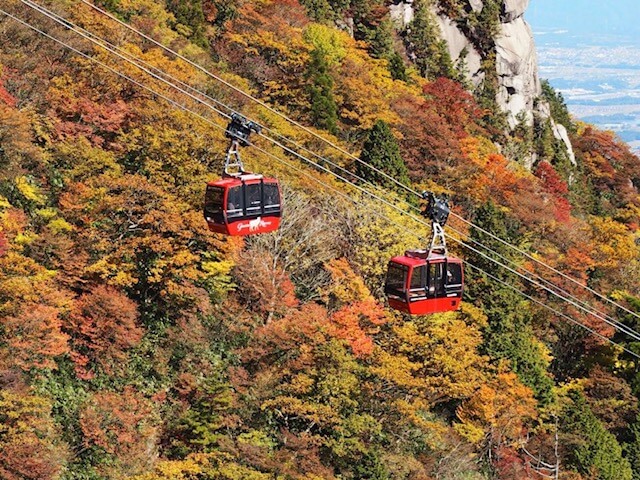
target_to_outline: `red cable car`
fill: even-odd
[[[393,257],[389,263],[385,291],[391,308],[414,315],[422,315],[457,310],[460,306],[463,289],[463,276],[462,261],[458,258],[436,254],[430,254],[425,250],[409,250],[402,256]]]
[[[425,192],[422,197],[429,200],[423,215],[432,219],[432,238],[429,250],[407,250],[403,256],[395,256],[389,261],[385,290],[391,308],[414,315],[423,315],[457,310],[460,306],[464,284],[462,260],[447,255],[446,241],[443,227],[447,220],[450,211],[447,199],[436,198],[432,193]]]
[[[279,185],[277,180],[272,178],[265,178],[261,175],[245,173],[237,176],[230,176],[208,183],[205,197],[204,214],[210,231],[232,235],[247,235],[271,232],[277,230],[280,224],[281,210],[281,205]]]
[[[234,112],[224,134],[232,140],[226,155],[223,176],[220,180],[208,182],[205,196],[204,213],[209,229],[214,232],[237,236],[272,232],[279,228],[282,209],[280,191],[278,181],[272,178],[265,178],[261,175],[245,172],[239,153],[239,147],[250,145],[249,137],[252,132],[260,133],[261,126]]]

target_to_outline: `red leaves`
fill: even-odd
[[[99,365],[106,371],[110,373],[115,365],[126,357],[124,350],[137,344],[141,338],[143,331],[136,323],[138,315],[136,304],[116,289],[107,286],[99,285],[89,293],[82,296],[78,299],[70,317],[68,330],[72,338],[72,344],[73,348],[72,357],[76,365],[77,374],[82,378],[92,378],[94,366]]]
[[[554,215],[557,221],[564,223],[570,221],[571,210],[571,206],[566,197],[569,191],[567,184],[558,174],[555,170],[552,165],[545,161],[541,161],[538,165],[534,173],[542,182],[544,189],[552,195],[554,202]]]
[[[4,81],[6,80],[7,74],[0,76],[0,102],[4,103],[10,107],[16,107],[17,103],[17,99],[9,93],[4,85]]]
[[[24,306],[18,315],[4,318],[0,323],[3,326],[14,364],[25,370],[36,368],[56,369],[54,358],[68,352],[67,335],[61,331],[61,322],[57,308],[40,304]]]
[[[118,461],[113,467],[119,474],[130,473],[137,473],[150,467],[154,459],[156,432],[153,404],[132,387],[125,387],[124,392],[99,392],[92,396],[83,407],[80,416],[80,425],[84,438],[86,448],[97,447],[116,457]]]
[[[460,83],[443,77],[441,77],[423,87],[423,91],[425,95],[429,100],[429,109],[433,111],[451,127],[458,139],[466,137],[469,131],[475,130],[479,129],[477,122],[481,119],[483,111],[477,104],[474,98],[469,92],[464,89]]]

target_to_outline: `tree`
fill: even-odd
[[[62,322],[59,316],[59,310],[51,306],[39,304],[26,304],[18,315],[0,318],[0,325],[3,331],[0,338],[4,337],[9,348],[7,353],[12,364],[26,370],[33,368],[50,369],[56,369],[55,359],[68,351],[68,336],[62,332]]]
[[[574,390],[569,393],[569,401],[564,410],[561,420],[562,429],[565,433],[565,445],[568,449],[568,457],[565,463],[578,472],[585,475],[595,475],[597,479],[608,480],[631,480],[632,472],[629,461],[623,457],[622,448],[613,435],[605,429],[601,422],[597,419],[589,407],[582,393]]]
[[[140,341],[143,331],[137,324],[138,316],[137,305],[123,294],[114,288],[102,285],[98,285],[88,293],[83,295],[77,300],[71,313],[67,329],[71,337],[72,349],[72,357],[76,365],[76,371],[81,378],[90,378],[94,376],[97,366],[109,374],[115,374],[114,370],[120,370],[119,366],[126,358],[125,350],[134,346]]]
[[[323,128],[333,134],[337,134],[338,109],[333,94],[333,90],[334,82],[331,76],[324,52],[318,49],[314,49],[311,53],[311,57],[307,72],[307,76],[309,80],[310,111],[311,119],[314,125],[319,128]]]
[[[473,442],[480,442],[485,452],[486,459],[491,460],[498,450],[516,446],[525,435],[526,426],[529,421],[536,418],[535,400],[530,389],[522,384],[516,375],[510,371],[499,374],[488,382],[480,386],[469,399],[456,410],[456,414],[461,423],[456,426],[456,430]]]
[[[132,475],[149,469],[156,455],[156,439],[158,434],[155,415],[155,410],[151,401],[144,397],[132,387],[125,387],[122,392],[99,391],[90,397],[85,403],[80,414],[80,424],[84,438],[84,447],[95,455],[94,462],[105,475],[122,474]]]
[[[5,480],[56,480],[62,472],[69,455],[65,444],[59,441],[59,431],[51,416],[51,403],[46,399],[35,395],[29,390],[18,391],[4,386],[0,390],[0,476]]]
[[[360,162],[356,162],[355,167],[356,174],[365,180],[381,186],[386,189],[400,190],[400,188],[392,179],[408,186],[409,181],[407,168],[401,156],[399,146],[388,124],[382,120],[378,120],[368,133],[360,155]]]
[[[537,399],[544,403],[550,400],[553,381],[547,372],[550,361],[549,353],[543,344],[535,337],[532,329],[533,313],[530,303],[522,298],[521,294],[509,286],[521,291],[525,288],[515,274],[501,267],[497,268],[491,260],[475,252],[468,257],[469,261],[484,272],[490,272],[505,283],[500,283],[490,278],[484,273],[478,273],[474,268],[467,277],[468,295],[476,306],[480,306],[488,317],[488,323],[483,333],[484,337],[482,351],[495,360],[506,359],[510,361],[513,369],[524,384],[532,389]],[[492,203],[487,203],[476,212],[475,221],[476,225],[511,244],[518,244],[517,224]],[[508,250],[478,229],[473,229],[471,234],[479,243],[487,246],[507,259],[516,260],[512,250]],[[497,259],[502,264],[508,263],[503,259]],[[496,254],[487,253],[490,259]]]
[[[422,76],[429,79],[433,80],[439,77],[455,78],[456,74],[446,43],[440,36],[439,30],[433,14],[429,8],[428,2],[424,1],[416,2],[416,10],[415,17],[406,29],[406,36],[415,57],[415,61]]]
[[[176,28],[178,32],[190,38],[194,43],[203,47],[208,47],[208,40],[205,33],[206,26],[203,8],[203,0],[190,0],[186,1],[168,0],[167,5],[168,9],[174,13],[177,23]]]

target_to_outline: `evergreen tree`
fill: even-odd
[[[475,270],[467,269],[467,296],[471,298],[475,305],[481,307],[488,317],[488,323],[484,331],[483,351],[494,360],[505,359],[510,361],[513,369],[523,383],[533,390],[536,398],[543,404],[551,400],[553,381],[547,374],[548,362],[545,357],[543,347],[535,338],[532,327],[532,315],[530,305],[517,291],[490,278],[484,273],[479,273]],[[516,223],[510,223],[509,218],[491,202],[476,211],[475,224],[514,245],[518,245],[519,237]],[[516,275],[503,268],[498,267],[490,260],[478,254],[471,253],[468,258],[469,262],[484,272],[488,272],[518,290],[525,290]],[[472,229],[472,238],[508,259],[512,257],[512,252],[479,230]],[[507,263],[503,258],[495,258],[501,263]],[[488,256],[496,257],[489,252]]]
[[[403,59],[398,53],[394,51],[389,57],[389,70],[393,79],[395,80],[408,81],[408,77]]]
[[[398,189],[398,185],[381,173],[371,168],[366,167],[369,165],[385,173],[389,176],[404,184],[409,184],[407,167],[402,159],[397,141],[393,135],[388,124],[382,120],[378,120],[370,130],[364,143],[360,157],[361,162],[356,162],[356,174],[366,180],[389,189]]]
[[[337,106],[333,94],[333,87],[334,83],[333,79],[329,73],[329,66],[323,53],[319,48],[312,51],[310,64],[308,70],[308,78],[310,81],[309,91],[311,108],[311,118],[314,125],[320,128],[324,128],[333,134],[337,134]]]
[[[439,77],[445,77],[453,79],[457,76],[446,42],[440,36],[439,30],[434,17],[426,2],[425,1],[416,2],[416,10],[415,17],[406,29],[406,36],[416,58],[415,62],[422,76],[429,79],[435,79]]]
[[[581,392],[571,391],[570,396],[571,402],[565,409],[562,421],[562,428],[568,435],[565,444],[571,450],[566,464],[578,472],[600,480],[629,480],[633,479],[631,466],[628,460],[622,456],[622,448],[614,436],[606,430],[601,421],[594,415]]]
[[[193,42],[202,47],[208,47],[208,41],[205,34],[205,18],[203,8],[202,0],[169,0],[167,4],[168,8],[175,16],[177,24],[176,29],[182,34],[190,38]]]
[[[541,80],[542,95],[541,96],[549,103],[552,117],[555,121],[565,126],[571,132],[575,133],[576,127],[572,120],[564,99],[561,93],[556,91],[550,84],[548,80]]]
[[[633,478],[640,478],[640,414],[629,428],[629,433],[630,439],[624,446],[625,459],[626,457],[630,463],[633,474]]]

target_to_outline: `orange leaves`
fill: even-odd
[[[499,374],[489,382],[481,385],[471,398],[460,406],[456,413],[462,424],[456,425],[456,429],[470,441],[479,442],[484,439],[488,441],[490,445],[499,445],[505,443],[509,445],[514,445],[516,441],[523,438],[525,426],[528,420],[536,417],[536,402],[530,389],[522,384],[514,373],[507,372]]]
[[[91,378],[96,364],[100,365],[107,373],[112,373],[113,367],[126,358],[124,350],[137,344],[141,338],[143,331],[137,324],[138,313],[136,304],[120,292],[111,287],[99,285],[89,293],[82,296],[76,301],[69,320],[68,332],[71,336],[73,349],[72,357],[76,365],[77,374],[82,378]]]
[[[74,138],[80,136],[88,138],[92,144],[101,146],[114,139],[114,134],[121,130],[131,114],[131,106],[121,99],[108,97],[90,98],[85,95],[93,89],[88,89],[68,78],[60,78],[50,90],[48,95],[51,108],[49,113],[56,120],[55,131],[60,139]]]
[[[331,324],[328,331],[334,336],[348,341],[355,356],[360,357],[373,354],[374,346],[373,340],[370,335],[377,332],[377,326],[384,324],[386,321],[384,309],[372,298],[346,305],[331,315]]]
[[[122,393],[102,391],[95,394],[84,405],[80,414],[80,425],[84,438],[85,448],[98,448],[115,457],[116,461],[113,465],[114,473],[125,474],[137,473],[150,467],[155,457],[157,431],[153,405],[150,401],[143,397],[131,387],[126,387]]]
[[[68,336],[61,331],[61,322],[58,309],[53,307],[39,304],[31,305],[26,304],[18,315],[4,318],[0,320],[0,324],[3,328],[9,348],[9,354],[14,365],[26,370],[34,368],[56,369],[54,358],[67,352],[68,348],[67,344]]]

